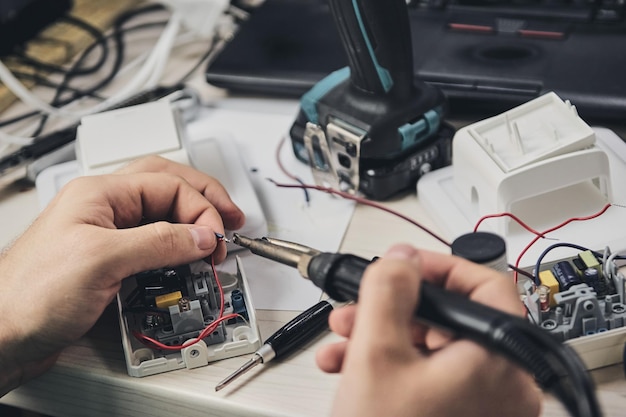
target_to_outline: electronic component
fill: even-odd
[[[508,271],[506,245],[504,239],[496,234],[487,232],[471,232],[463,235],[454,240],[451,245],[451,250],[452,254],[503,272]]]
[[[585,250],[572,257],[543,264],[535,273],[539,278],[541,286],[529,280],[521,283],[525,293],[523,299],[528,311],[529,320],[549,332],[561,341],[568,341],[579,353],[589,370],[623,361],[622,348],[626,342],[626,301],[623,290],[626,280],[615,266],[603,268],[602,262],[615,262],[615,257],[602,257],[592,251]],[[549,302],[546,307],[546,291]],[[605,276],[605,269],[610,276]]]
[[[123,344],[129,375],[140,377],[182,368],[193,368],[206,365],[210,362],[254,352],[261,346],[261,342],[252,303],[248,295],[247,282],[238,258],[237,260],[238,271],[236,276],[222,272],[216,277],[211,266],[203,261],[174,267],[147,271],[131,276],[124,281],[118,297]]]

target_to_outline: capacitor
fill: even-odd
[[[586,268],[583,272],[583,279],[586,284],[591,287],[596,291],[596,294],[600,295],[603,291],[601,280],[601,278],[597,270],[593,268]]]
[[[552,267],[552,271],[555,277],[559,284],[560,290],[563,291],[567,290],[574,285],[580,284],[583,282],[579,276],[575,271],[573,266],[567,261],[559,261]]]
[[[451,246],[452,254],[466,259],[476,263],[482,264],[505,273],[508,269],[505,240],[497,234],[486,232],[474,232],[462,235],[453,241]]]

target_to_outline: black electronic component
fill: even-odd
[[[557,263],[552,267],[552,271],[555,277],[559,284],[559,287],[561,291],[567,290],[573,286],[582,283],[582,279],[579,274],[577,274],[574,268],[570,262],[566,261],[562,261]]]
[[[486,232],[471,232],[463,235],[455,239],[451,245],[451,251],[453,255],[462,257],[476,263],[482,264],[503,272],[507,272],[508,268],[506,253],[506,243],[504,239],[497,234]]]

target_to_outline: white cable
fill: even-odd
[[[21,131],[12,134],[4,133],[0,130],[0,155],[2,155],[6,150],[8,146],[15,144],[22,146],[32,143],[33,137],[28,137],[28,132],[33,131],[39,123],[31,123],[26,127],[19,130]],[[130,62],[124,65],[118,72],[118,76],[122,76],[128,72],[136,70],[141,64],[145,62],[150,54],[150,50],[136,57]],[[198,41],[198,39],[196,35],[190,32],[186,32],[178,35],[175,40],[173,47],[177,47]],[[70,103],[63,107],[64,109],[79,106],[82,100],[78,99]],[[49,116],[53,118],[56,116]]]
[[[0,59],[0,79],[4,84],[8,88],[20,99],[26,104],[42,112],[49,114],[58,114],[64,116],[69,116],[72,114],[56,108],[43,101],[29,91],[12,73],[4,64]]]
[[[173,13],[169,20],[167,25],[143,66],[130,82],[112,97],[94,107],[77,112],[67,110],[66,107],[56,108],[43,101],[22,84],[0,60],[0,80],[19,98],[26,104],[48,115],[76,120],[83,116],[101,111],[122,101],[143,88],[147,81],[152,81],[155,70],[161,71],[164,66],[160,60],[163,55],[167,58],[180,27],[180,17],[177,13]]]

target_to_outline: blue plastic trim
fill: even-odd
[[[383,67],[379,64],[376,56],[373,50],[370,39],[368,38],[364,23],[356,0],[352,0],[353,5],[356,17],[364,39],[374,66],[378,75],[380,81],[385,92],[389,92],[393,86],[393,81],[390,74],[388,70]]]
[[[402,144],[402,148],[405,149],[418,143],[436,133],[439,128],[441,119],[440,114],[440,109],[433,109],[423,114],[423,115],[420,119],[413,123],[407,123],[399,127],[398,131],[403,140]]]
[[[350,72],[349,67],[345,67],[333,72],[318,82],[307,92],[301,97],[301,108],[307,117],[308,121],[315,124],[319,124],[318,117],[317,104],[322,97],[339,84],[349,78]]]

